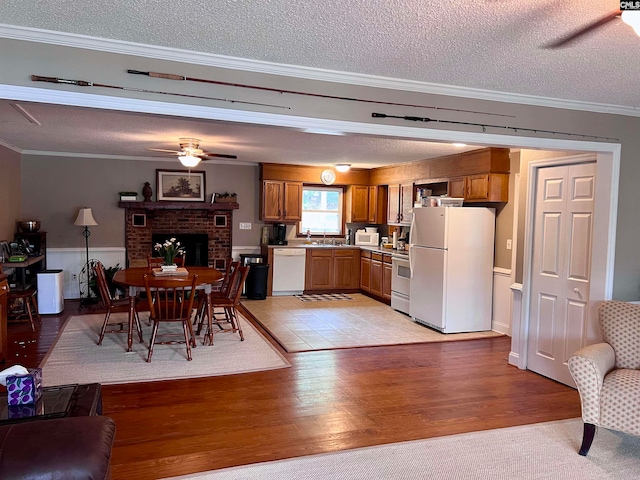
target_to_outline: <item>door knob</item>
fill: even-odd
[[[579,289],[578,288],[574,288],[573,291],[579,298],[582,298],[582,295]]]

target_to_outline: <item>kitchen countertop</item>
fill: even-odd
[[[400,250],[369,246],[347,245],[331,245],[330,243],[324,244],[319,244],[292,243],[285,245],[262,245],[271,248],[324,248],[347,249],[358,249],[404,258],[408,257],[408,250]]]

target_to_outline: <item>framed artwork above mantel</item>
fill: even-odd
[[[156,189],[158,201],[189,202],[194,202],[205,201],[205,171],[198,171],[192,170],[188,171],[178,170],[164,170],[156,169],[157,177]]]

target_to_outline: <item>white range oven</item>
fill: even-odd
[[[394,309],[409,315],[410,284],[411,274],[409,260],[408,258],[393,256],[392,259],[391,300],[391,305]]]

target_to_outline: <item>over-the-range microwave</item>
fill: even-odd
[[[370,246],[378,246],[379,242],[379,233],[374,233],[363,231],[356,231],[355,236],[355,245]]]

